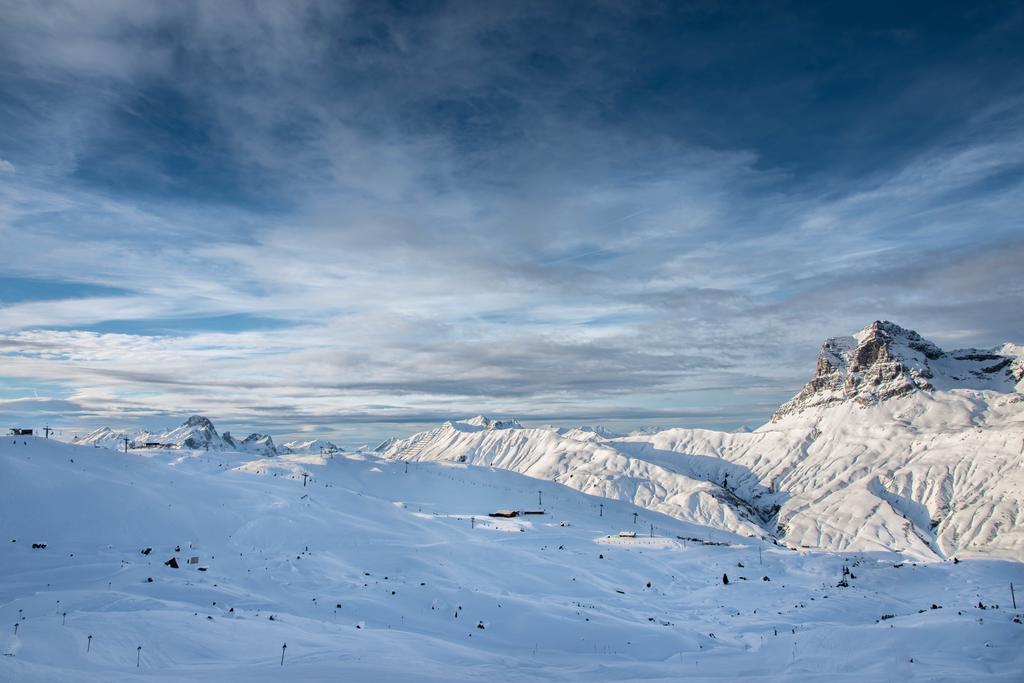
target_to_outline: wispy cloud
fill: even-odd
[[[1024,169],[1021,50],[1012,37],[1022,15],[1003,5],[904,27],[897,18],[850,19],[811,9],[784,12],[682,4],[555,6],[545,3],[424,7],[407,11],[370,3],[151,3],[6,3],[0,59],[0,239],[18,253],[0,263],[0,275],[18,295],[0,300],[0,375],[21,387],[36,382],[45,392],[7,410],[65,412],[67,423],[158,419],[194,410],[294,431],[407,421],[484,411],[552,418],[684,419],[725,426],[757,422],[807,378],[820,339],[891,316],[944,343],[990,344],[1024,337],[1020,321],[1003,313],[1020,306],[1019,261]]]

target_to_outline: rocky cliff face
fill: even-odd
[[[214,449],[221,449],[226,447],[225,442],[218,433],[213,424],[208,418],[198,415],[193,415],[187,419],[185,423],[179,427],[168,432],[159,435],[155,438],[149,437],[145,439],[174,445],[179,448],[195,450]]]
[[[271,436],[265,434],[253,433],[244,439],[239,446],[241,450],[260,454],[266,456],[276,456],[278,453]]]
[[[962,349],[947,353],[915,332],[888,321],[876,321],[853,336],[832,338],[825,342],[819,354],[815,376],[793,399],[780,407],[772,417],[772,422],[806,409],[850,401],[863,405],[870,405],[916,392],[950,388],[1011,390],[1024,376],[1024,365],[1018,348],[1009,343],[997,350]]]

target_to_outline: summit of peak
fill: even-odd
[[[1001,352],[979,352],[972,350],[946,352],[914,331],[890,321],[876,320],[851,336],[830,338],[824,342],[819,353],[815,375],[794,398],[779,408],[773,416],[772,421],[811,407],[821,407],[848,401],[869,405],[921,391],[932,391],[938,384],[941,389],[969,388],[1014,391],[1021,374],[1019,356],[1006,350],[1013,345],[1002,346]]]
[[[934,360],[942,357],[944,353],[938,346],[922,337],[915,331],[903,327],[890,321],[878,320],[867,326],[853,336],[858,348],[868,346],[884,346],[891,347],[895,345],[907,346],[910,350],[923,354],[928,359]]]
[[[489,430],[514,429],[519,429],[523,427],[514,417],[507,420],[500,420],[492,419],[482,415],[478,415],[471,418],[459,421],[461,424]]]

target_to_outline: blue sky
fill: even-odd
[[[0,4],[0,244],[0,419],[83,431],[101,424],[167,426],[196,411],[235,431],[247,427],[285,435],[328,434],[351,446],[448,418],[483,413],[558,424],[756,426],[808,379],[821,341],[887,317],[949,347],[1024,341],[1021,264],[1024,260],[1024,13],[1018,3],[950,3],[422,2],[162,3],[94,1]]]

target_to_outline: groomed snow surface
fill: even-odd
[[[447,462],[408,462],[359,454],[291,454],[255,459],[253,453],[151,449],[128,452],[21,437],[0,438],[0,663],[1,681],[289,681],[792,680],[1020,680],[1024,656],[1024,610],[1012,610],[1009,583],[1024,587],[1024,565],[1015,561],[978,558],[915,564],[892,553],[800,551],[679,520],[623,501],[598,498],[568,487],[505,470]],[[486,516],[497,509],[546,512],[503,519]],[[848,587],[836,587],[849,567]]]

